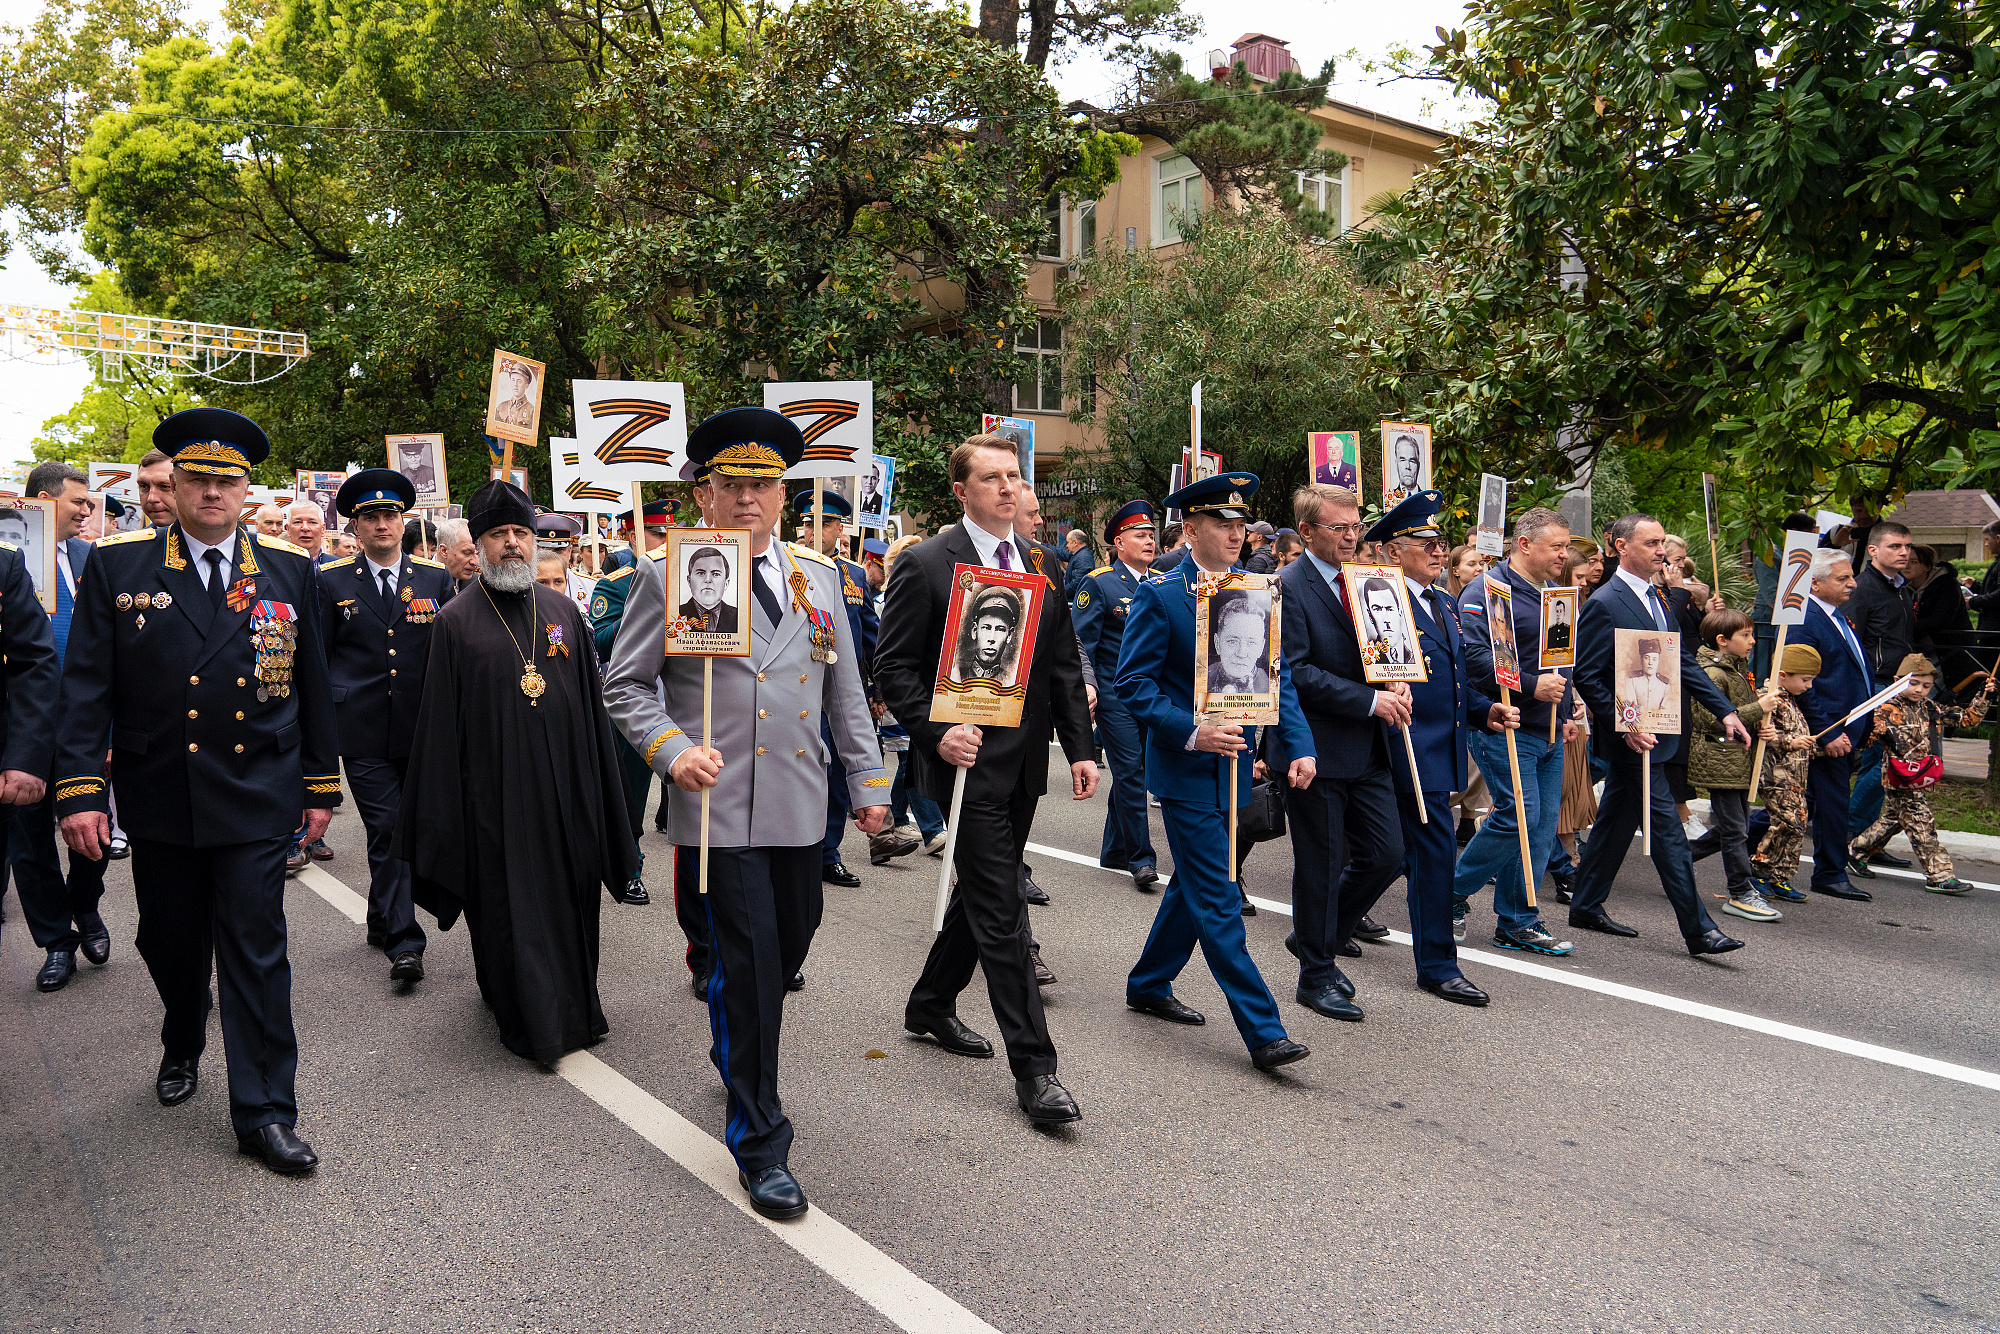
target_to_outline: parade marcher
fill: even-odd
[[[1822,734],[1877,690],[1869,656],[1844,610],[1857,583],[1848,554],[1829,546],[1814,552],[1809,595],[1802,625],[1793,628],[1789,643],[1812,647],[1821,659],[1812,689],[1797,700],[1797,706],[1816,737]],[[1811,891],[1850,901],[1871,901],[1872,895],[1848,879],[1853,760],[1872,728],[1872,715],[1863,715],[1820,741],[1813,751],[1808,771],[1808,805],[1815,848]],[[1753,818],[1753,836],[1761,834],[1760,821]]]
[[[910,736],[886,707],[877,724],[885,751],[894,751],[898,756],[891,792],[891,828],[904,836],[913,831],[921,839],[925,856],[941,857],[947,841],[943,811],[913,783],[914,767],[909,757]],[[912,533],[890,544],[884,555],[884,587],[898,557],[925,539]],[[886,595],[880,600],[886,605]]]
[[[1738,949],[1743,944],[1716,929],[1696,891],[1685,832],[1674,815],[1673,796],[1662,767],[1682,751],[1683,736],[1615,731],[1616,629],[1670,630],[1672,613],[1652,578],[1665,564],[1665,533],[1658,521],[1645,514],[1627,514],[1613,524],[1610,551],[1619,561],[1614,576],[1587,601],[1579,617],[1575,687],[1589,708],[1594,745],[1609,768],[1598,816],[1587,843],[1568,917],[1569,925],[1617,936],[1636,936],[1638,932],[1611,919],[1603,906],[1641,822],[1643,800],[1641,763],[1655,766],[1650,778],[1652,859],[1674,909],[1690,955],[1716,954]],[[1690,695],[1719,720],[1724,736],[1748,747],[1751,738],[1725,695],[1701,672],[1691,645],[1681,644],[1681,679],[1690,685]]]
[[[327,538],[324,516],[317,503],[301,496],[286,509],[285,540],[307,552],[317,567],[336,557],[326,550]]]
[[[542,555],[554,555],[560,560],[562,571],[562,589],[582,610],[589,607],[595,581],[575,569],[574,543],[583,531],[581,523],[573,517],[536,506],[535,527],[538,551]]]
[[[1197,581],[1205,574],[1228,574],[1242,546],[1247,503],[1260,485],[1255,474],[1227,472],[1197,481],[1165,498],[1167,507],[1182,511],[1192,542],[1187,560],[1139,586],[1124,628],[1116,691],[1146,735],[1146,785],[1160,797],[1174,868],[1141,954],[1126,981],[1126,1005],[1178,1024],[1201,1025],[1206,1018],[1174,997],[1172,986],[1199,944],[1256,1067],[1266,1071],[1304,1059],[1310,1051],[1288,1037],[1274,998],[1249,954],[1240,908],[1243,897],[1229,866],[1230,838],[1226,816],[1233,784],[1238,806],[1249,801],[1259,728],[1199,723],[1194,714]],[[1312,782],[1316,769],[1314,745],[1281,655],[1278,685],[1280,748],[1287,756],[1287,782],[1295,790]]]
[[[1555,845],[1566,745],[1576,739],[1578,728],[1568,719],[1573,699],[1570,685],[1560,672],[1542,669],[1540,633],[1542,591],[1562,567],[1570,549],[1567,521],[1555,510],[1536,507],[1517,518],[1510,555],[1473,579],[1458,597],[1458,608],[1468,663],[1478,688],[1493,699],[1499,697],[1486,601],[1489,581],[1508,588],[1521,689],[1516,697],[1522,720],[1514,738],[1522,791],[1515,792],[1505,732],[1481,732],[1470,737],[1474,757],[1494,799],[1493,808],[1459,858],[1454,887],[1454,935],[1462,939],[1469,898],[1492,880],[1496,923],[1491,943],[1498,948],[1557,956],[1572,952],[1572,942],[1557,939],[1528,901],[1529,875],[1538,881]],[[1529,865],[1522,867],[1520,829],[1528,831]],[[1565,719],[1551,742],[1551,718]]]
[[[821,490],[822,510],[814,515],[812,490],[795,495],[792,508],[799,521],[801,540],[810,551],[831,561],[839,576],[844,607],[858,651],[856,664],[871,708],[878,702],[871,669],[880,619],[870,597],[867,570],[844,558],[845,521],[852,517],[852,506],[837,493]],[[860,878],[845,867],[841,849],[849,812],[845,775],[836,756],[828,723],[822,718],[822,739],[828,751],[827,811],[822,854],[822,881],[844,888],[859,888]],[[886,827],[878,836],[889,858],[915,852],[921,843]]]
[[[253,524],[257,534],[283,538],[286,519],[284,511],[276,505],[262,505],[253,514]]]
[[[1453,828],[1443,817],[1452,792],[1463,790],[1468,781],[1467,736],[1519,727],[1520,710],[1501,705],[1474,689],[1459,622],[1444,591],[1437,586],[1448,546],[1435,522],[1443,497],[1436,489],[1415,491],[1369,529],[1365,540],[1376,542],[1402,567],[1427,679],[1409,683],[1412,701],[1411,740],[1417,761],[1414,775],[1404,747],[1389,747],[1405,853],[1403,869],[1419,987],[1450,1002],[1472,1006],[1486,1006],[1489,995],[1463,977],[1457,961],[1453,919],[1455,842]],[[1426,810],[1418,809],[1419,791]]]
[[[1692,701],[1688,728],[1690,781],[1708,790],[1713,822],[1708,831],[1689,844],[1695,862],[1719,852],[1723,858],[1727,897],[1722,912],[1751,921],[1779,921],[1783,914],[1766,903],[1753,877],[1747,840],[1752,755],[1723,737],[1720,725],[1705,707]],[[1697,658],[1708,677],[1737,709],[1743,726],[1754,733],[1763,725],[1767,700],[1759,696],[1748,673],[1748,662],[1755,650],[1755,627],[1744,613],[1726,609],[1706,613]]]
[[[708,517],[717,528],[749,531],[751,568],[740,572],[752,634],[752,656],[712,658],[714,734],[695,744],[685,729],[701,727],[704,663],[693,656],[665,657],[666,579],[660,562],[647,562],[633,578],[607,677],[607,697],[620,731],[675,788],[668,793],[671,839],[693,853],[701,843],[701,791],[709,789],[707,915],[716,958],[707,996],[713,1036],[711,1055],[728,1092],[725,1136],[753,1209],[766,1218],[791,1219],[807,1212],[806,1196],[787,1164],[793,1133],[778,1090],[779,1041],[786,984],[801,969],[824,910],[820,870],[827,770],[820,757],[820,718],[827,714],[860,830],[873,834],[885,821],[890,780],[876,759],[875,741],[838,573],[827,559],[775,539],[786,503],[782,476],[804,453],[804,439],[794,421],[768,409],[747,407],[718,412],[688,435],[689,469],[708,468]]]
[[[471,536],[467,520],[462,518],[446,518],[437,523],[438,550],[437,557],[446,567],[458,591],[464,591],[479,574],[478,550]]]
[[[1774,672],[1777,691],[1764,697],[1770,704],[1760,725],[1760,737],[1765,743],[1765,767],[1761,781],[1765,826],[1757,831],[1755,852],[1751,855],[1752,873],[1763,897],[1795,902],[1807,902],[1810,896],[1790,884],[1798,869],[1800,850],[1811,829],[1807,806],[1810,766],[1817,749],[1811,728],[1800,708],[1804,698],[1810,693],[1823,664],[1819,652],[1807,644],[1788,644]]]
[[[1036,1124],[1079,1120],[1078,1104],[1056,1077],[1057,1054],[1046,1024],[1033,964],[1032,939],[1018,869],[1037,801],[1047,787],[1049,731],[1055,729],[1069,763],[1074,799],[1089,799],[1097,784],[1088,705],[1067,603],[1054,588],[1043,599],[1020,726],[988,729],[931,722],[930,708],[957,564],[1016,570],[1030,569],[1030,549],[1014,533],[1014,517],[1027,486],[1020,475],[1016,443],[1003,435],[973,435],[951,452],[949,470],[953,492],[966,512],[964,520],[900,555],[890,578],[875,671],[885,702],[912,737],[909,753],[921,792],[940,803],[950,802],[957,768],[968,770],[952,848],[957,879],[943,924],[905,1008],[904,1026],[956,1054],[990,1059],[993,1046],[957,1017],[957,999],[979,967],[1006,1047],[1019,1106]]]
[[[88,857],[102,856],[109,831],[105,757],[110,746],[121,821],[131,837],[139,948],[166,1009],[156,1096],[169,1107],[193,1095],[206,1035],[211,967],[219,981],[232,1122],[241,1149],[282,1174],[309,1171],[318,1158],[295,1133],[297,1044],[292,1022],[283,893],[285,849],[302,820],[309,841],[322,835],[341,798],[333,701],[314,607],[316,574],[310,558],[294,545],[238,528],[252,468],[269,454],[269,442],[254,422],[224,409],[198,408],[172,414],[154,430],[154,443],[172,458],[177,522],[102,539],[84,569],[66,659],[55,797],[66,843]]]
[[[1138,586],[1153,575],[1149,567],[1154,554],[1155,512],[1150,502],[1135,499],[1115,511],[1106,522],[1103,535],[1114,556],[1111,564],[1092,571],[1078,583],[1072,600],[1074,623],[1085,656],[1094,663],[1099,681],[1116,681],[1124,631]],[[1157,856],[1150,839],[1145,772],[1145,748],[1140,726],[1115,690],[1100,693],[1096,718],[1112,778],[1100,851],[1100,866],[1129,873],[1137,890],[1150,893],[1158,881]]]
[[[1389,758],[1388,731],[1411,721],[1411,694],[1403,682],[1379,689],[1365,682],[1359,645],[1340,572],[1340,564],[1353,559],[1363,531],[1355,492],[1313,483],[1293,493],[1295,523],[1306,542],[1306,555],[1281,572],[1284,657],[1313,741],[1319,775],[1310,786],[1285,792],[1294,858],[1292,889],[1295,927],[1286,944],[1300,962],[1297,1002],[1327,1017],[1359,1022],[1365,1015],[1353,999],[1354,985],[1334,962],[1379,897],[1400,872],[1405,856]]]
[[[452,579],[440,563],[402,553],[404,513],[416,500],[415,484],[401,474],[382,467],[355,473],[344,482],[336,497],[337,512],[354,521],[362,544],[362,555],[329,562],[320,568],[317,607],[335,701],[341,755],[347,781],[366,834],[369,871],[367,939],[392,961],[391,981],[412,983],[423,978],[426,936],[416,919],[409,863],[390,854],[429,659],[434,621],[453,595]]]
[[[1065,562],[1064,587],[1066,596],[1072,600],[1085,579],[1094,572],[1094,559],[1088,534],[1082,528],[1072,528],[1064,538]],[[1104,679],[1112,679],[1108,673]]]
[[[1990,676],[1968,707],[1960,708],[1942,704],[1930,696],[1936,686],[1936,667],[1922,655],[1910,654],[1898,666],[1896,675],[1912,677],[1905,694],[1882,705],[1874,713],[1872,740],[1884,746],[1883,775],[1885,798],[1883,816],[1856,838],[1850,856],[1850,872],[1886,843],[1899,828],[1909,839],[1925,874],[1925,887],[1928,892],[1957,895],[1968,893],[1972,886],[1956,877],[1953,863],[1939,842],[1929,792],[1943,777],[1942,727],[1975,728],[1983,721],[1996,681]]]
[[[140,498],[141,508],[148,525],[162,526],[172,524],[177,516],[173,498],[172,460],[166,453],[158,449],[150,449],[142,456],[134,479]]]
[[[877,536],[863,539],[861,546],[863,558],[862,563],[866,572],[868,586],[871,591],[871,604],[879,616],[881,595],[886,583],[886,572],[885,563],[889,545]]]
[[[1913,545],[1909,528],[1898,522],[1883,520],[1871,525],[1864,546],[1857,550],[1855,587],[1843,611],[1864,648],[1875,690],[1896,680],[1896,666],[1913,653],[1917,632],[1915,608],[1918,591],[1907,576]],[[1849,836],[1856,839],[1878,819],[1883,807],[1883,746],[1864,732],[1858,739],[1850,764],[1853,777],[1849,810]],[[1870,859],[1880,864],[1906,869],[1909,861],[1880,849]],[[1856,862],[1849,873],[1874,878],[1864,862]]]
[[[0,749],[0,825],[10,825],[21,817],[17,807],[37,807],[54,786],[47,778],[55,763],[57,720],[63,663],[55,648],[50,619],[42,607],[22,552],[12,543],[0,542]],[[0,880],[0,896],[4,896],[4,880]]]
[[[1188,547],[1182,524],[1176,522],[1168,522],[1161,536],[1161,553],[1152,562],[1151,568],[1156,572],[1172,568],[1186,557]]]
[[[1964,577],[1967,610],[1977,615],[1979,630],[1983,632],[2000,632],[2000,518],[1982,528],[1983,552],[1988,564],[1985,574],[1976,582],[1969,576]],[[1981,653],[1980,660],[1991,671],[1996,665],[1996,655],[1989,650]]]
[[[466,519],[479,549],[480,575],[438,613],[391,852],[414,868],[414,897],[447,930],[462,911],[469,931],[480,989],[509,1051],[548,1065],[608,1032],[597,991],[600,883],[621,901],[638,865],[625,817],[623,789],[587,628],[573,600],[533,583],[534,508],[518,488],[497,479],[478,487],[466,504]]]
[[[443,567],[438,555],[440,541],[437,523],[417,516],[406,520],[400,546],[404,554],[426,560]]]
[[[36,945],[47,953],[36,979],[37,990],[48,992],[62,988],[74,973],[77,953],[99,967],[108,962],[111,938],[97,907],[104,892],[106,860],[69,852],[67,875],[59,852],[53,789],[46,789],[38,802],[15,809],[4,846],[23,911]],[[87,474],[71,465],[51,461],[37,465],[28,476],[25,489],[38,498],[55,500],[56,608],[53,618],[43,617],[52,627],[58,672],[66,656],[76,597],[93,545],[77,536],[88,507]],[[49,778],[46,767],[37,777]]]

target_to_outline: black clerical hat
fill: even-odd
[[[500,526],[515,525],[535,531],[535,508],[527,496],[510,483],[500,479],[493,479],[477,489],[466,505],[465,514],[470,534],[475,540],[485,532]]]

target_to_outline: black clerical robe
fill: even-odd
[[[438,614],[393,850],[414,866],[414,898],[447,929],[463,911],[471,934],[479,985],[509,1050],[544,1063],[599,1039],[609,1030],[597,995],[600,884],[618,891],[638,872],[637,852],[626,817],[622,780],[589,631],[572,599],[538,584],[524,594],[498,593],[476,578]],[[525,652],[545,683],[533,703],[521,688]]]

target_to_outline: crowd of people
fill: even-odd
[[[298,1134],[283,882],[321,857],[332,808],[351,795],[366,833],[369,939],[404,990],[424,980],[425,926],[467,923],[480,992],[509,1051],[549,1064],[609,1032],[596,989],[601,891],[626,908],[651,904],[642,846],[654,808],[692,991],[710,1008],[713,1060],[728,1094],[724,1135],[754,1209],[779,1220],[806,1212],[778,1080],[783,998],[801,987],[826,888],[861,884],[842,856],[850,822],[866,837],[870,863],[950,855],[956,878],[938,934],[903,1006],[904,1027],[946,1054],[989,1060],[997,1048],[959,1013],[958,997],[981,971],[1020,1109],[1037,1126],[1080,1120],[1040,998],[1055,978],[1028,911],[1049,898],[1023,856],[1058,744],[1073,801],[1109,787],[1098,861],[1159,902],[1124,985],[1129,1008],[1176,1025],[1206,1023],[1173,989],[1199,946],[1255,1068],[1270,1071],[1309,1057],[1247,945],[1240,860],[1257,836],[1289,843],[1295,1004],[1324,1018],[1360,1022],[1364,998],[1340,964],[1391,933],[1370,914],[1395,880],[1404,880],[1418,987],[1458,1006],[1492,1001],[1458,966],[1476,901],[1490,886],[1495,948],[1570,955],[1541,894],[1567,907],[1566,930],[1637,937],[1608,911],[1614,878],[1641,823],[1690,956],[1739,951],[1696,893],[1693,862],[1722,855],[1731,917],[1767,924],[1813,895],[1855,899],[1901,829],[1934,892],[1963,893],[1927,808],[1943,729],[1981,720],[1993,679],[1957,644],[1932,661],[1910,534],[1894,522],[1831,535],[1815,557],[1807,616],[1769,672],[1756,673],[1757,625],[1695,579],[1684,545],[1648,514],[1625,514],[1593,538],[1540,506],[1518,514],[1498,561],[1446,540],[1438,491],[1414,489],[1370,523],[1355,492],[1315,483],[1292,494],[1287,528],[1252,519],[1259,478],[1223,471],[1153,503],[1135,498],[1052,547],[1010,438],[977,434],[950,454],[960,522],[848,554],[848,502],[785,488],[805,441],[781,413],[740,407],[704,420],[688,437],[691,516],[663,498],[632,515],[634,550],[579,565],[578,525],[494,480],[449,520],[414,516],[415,486],[390,468],[357,472],[338,493],[339,533],[311,501],[238,519],[268,438],[238,414],[199,408],[164,421],[137,476],[145,525],[89,542],[84,474],[62,463],[37,467],[28,488],[59,503],[56,613],[43,612],[19,552],[0,542],[0,644],[6,655],[0,798],[11,810],[8,858],[51,993],[111,954],[100,906],[106,860],[130,856],[139,913],[137,942],[166,1010],[155,1093],[169,1107],[193,1095],[217,976],[232,1122],[243,1150],[283,1173],[311,1171],[319,1160]],[[1050,595],[995,610],[998,638],[1035,644],[1018,679],[1019,727],[934,721],[933,692],[963,566],[1039,575]],[[1201,579],[1267,575],[1280,625],[1216,613],[1253,663],[1230,688],[1275,695],[1274,725],[1219,723],[1196,709]],[[1344,568],[1358,562],[1401,570],[1421,679],[1372,685]],[[1617,631],[1679,636],[1682,733],[1618,731]],[[676,525],[747,533],[741,606],[671,583],[662,559]],[[1541,606],[1547,589],[1580,589],[1572,666],[1542,663]],[[749,620],[750,653],[706,658],[673,650],[676,635],[737,632]],[[1491,607],[1510,606],[1519,690],[1500,688]],[[1947,617],[2000,615],[1992,575]],[[1848,715],[1882,685],[1909,676],[1912,688],[1871,714]],[[1231,810],[1284,813],[1235,838]],[[1806,835],[1815,844],[1811,888],[1792,884]],[[1158,807],[1172,867],[1164,877],[1149,808]],[[1708,828],[1691,820],[1697,786],[1709,794]]]

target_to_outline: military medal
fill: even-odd
[[[142,611],[148,608],[151,604],[151,599],[149,594],[143,592],[134,596],[131,604]]]
[[[293,663],[296,650],[298,623],[296,610],[289,604],[272,601],[254,601],[254,609],[251,620],[251,641],[256,654],[255,676],[259,683],[256,693],[259,702],[268,702],[272,697],[283,698],[290,695]],[[244,580],[238,587],[250,583],[254,595],[254,581]],[[245,602],[238,610],[251,606],[251,602]]]
[[[163,610],[169,608],[173,602],[172,594],[161,592],[152,597],[152,604],[154,608]]]
[[[830,617],[814,605],[810,597],[808,581],[803,572],[795,567],[790,575],[789,582],[792,592],[792,606],[806,615],[809,621],[810,656],[813,661],[831,665],[837,661],[836,642]]]
[[[493,601],[489,592],[482,581],[481,589],[502,625],[522,662],[523,673],[520,679],[520,689],[533,708],[546,689],[546,682],[527,654],[523,652],[517,638],[513,634],[512,629]]]
[[[134,604],[133,594],[128,593],[119,593],[116,599],[116,605],[118,610],[122,611],[131,609]]]

